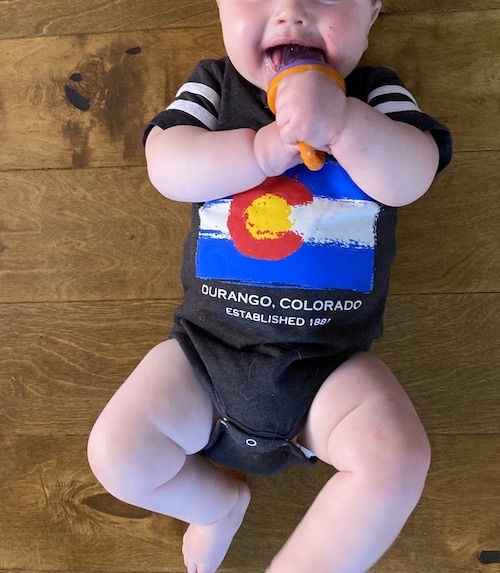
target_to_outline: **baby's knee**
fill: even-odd
[[[395,438],[392,444],[386,444],[384,449],[380,451],[380,458],[375,473],[369,478],[377,491],[377,495],[395,500],[403,507],[407,506],[410,511],[414,508],[421,496],[424,488],[431,461],[431,450],[428,438],[422,429],[405,436]]]
[[[423,430],[416,435],[411,435],[409,439],[403,440],[403,443],[397,447],[389,464],[389,469],[394,474],[396,478],[403,480],[410,485],[414,484],[418,489],[422,488],[428,473],[431,461],[431,447],[427,436]]]
[[[138,428],[132,426],[132,431],[127,433],[127,429],[122,425],[117,426],[110,424],[106,417],[101,415],[91,431],[88,442],[87,451],[89,465],[96,478],[105,489],[116,498],[133,505],[142,505],[144,500],[159,486],[171,481],[184,466],[186,459],[186,452],[166,436],[155,430],[139,432]]]
[[[112,451],[112,446],[108,441],[106,432],[103,431],[97,423],[90,434],[87,446],[87,457],[90,468],[98,482],[110,493],[117,497],[114,484],[117,480],[115,460]]]
[[[123,447],[120,447],[108,432],[97,423],[90,434],[87,446],[87,456],[89,465],[96,479],[104,488],[110,494],[120,500],[134,505],[136,497],[139,495],[138,486],[138,481],[135,477],[138,468],[134,468],[128,457],[123,451]]]

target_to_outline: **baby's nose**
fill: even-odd
[[[307,23],[308,15],[308,11],[306,7],[306,2],[303,0],[276,0],[276,7],[274,17],[277,24],[305,25]]]

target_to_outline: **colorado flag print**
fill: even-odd
[[[286,172],[283,176],[270,178],[255,189],[227,198],[206,203],[199,209],[200,225],[196,258],[196,277],[207,280],[211,279],[252,286],[347,290],[366,293],[371,292],[373,286],[377,221],[381,206],[359,189],[340,165],[330,158],[320,171],[313,172],[300,165]]]

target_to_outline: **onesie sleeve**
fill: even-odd
[[[213,130],[217,124],[221,98],[221,82],[224,64],[223,60],[204,60],[199,62],[187,80],[178,90],[173,101],[169,104],[167,108],[155,116],[148,124],[143,135],[143,143],[144,145],[152,127],[157,126],[163,129],[178,125],[190,125],[199,127],[209,130]]]
[[[452,152],[452,141],[449,129],[432,117],[422,111],[413,95],[409,92],[395,72],[386,68],[362,67],[357,69],[346,79],[347,89],[347,95],[359,98],[371,106],[392,119],[410,124],[423,131],[429,131],[435,140],[438,147],[440,156],[438,172],[445,168],[451,162]]]

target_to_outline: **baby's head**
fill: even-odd
[[[368,44],[368,34],[381,8],[381,0],[217,0],[226,51],[233,64],[242,76],[265,91],[271,79],[275,75],[282,65],[283,46],[294,45],[310,48],[321,54],[322,58],[345,77],[357,66]]]

